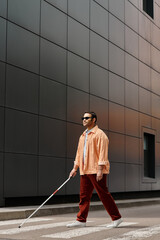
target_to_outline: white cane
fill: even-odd
[[[46,199],[33,213],[19,225],[19,228],[21,228],[23,224],[27,222],[41,207],[54,195],[69,181],[71,177],[69,177],[59,188]]]

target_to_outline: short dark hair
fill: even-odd
[[[84,113],[88,113],[92,115],[92,119],[95,118],[95,122],[97,122],[97,116],[95,112],[91,111],[87,111]]]

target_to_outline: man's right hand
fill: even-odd
[[[77,170],[73,168],[70,173],[69,175],[70,179],[71,177],[75,177],[77,173]]]

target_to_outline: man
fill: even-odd
[[[67,227],[85,227],[89,209],[90,201],[94,188],[96,189],[97,193],[110,217],[111,217],[112,221],[111,225],[108,227],[117,227],[122,221],[121,216],[115,203],[111,195],[108,191],[106,184],[106,178],[108,173],[109,175],[109,170],[110,166],[108,158],[108,148],[109,142],[108,138],[104,132],[96,126],[97,119],[97,115],[93,112],[86,112],[82,118],[83,126],[87,128],[80,137],[77,150],[76,157],[74,162],[74,166],[70,173],[69,177],[74,177],[77,173],[78,166],[80,171],[80,195],[79,212],[77,215],[77,220],[72,223],[67,225]]]

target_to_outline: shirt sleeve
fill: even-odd
[[[109,141],[107,136],[105,134],[101,136],[100,135],[98,142],[98,150],[99,154],[98,165],[104,165],[108,168],[109,167],[108,152]]]
[[[74,164],[78,166],[80,166],[80,138],[79,140],[77,150],[75,159]]]

